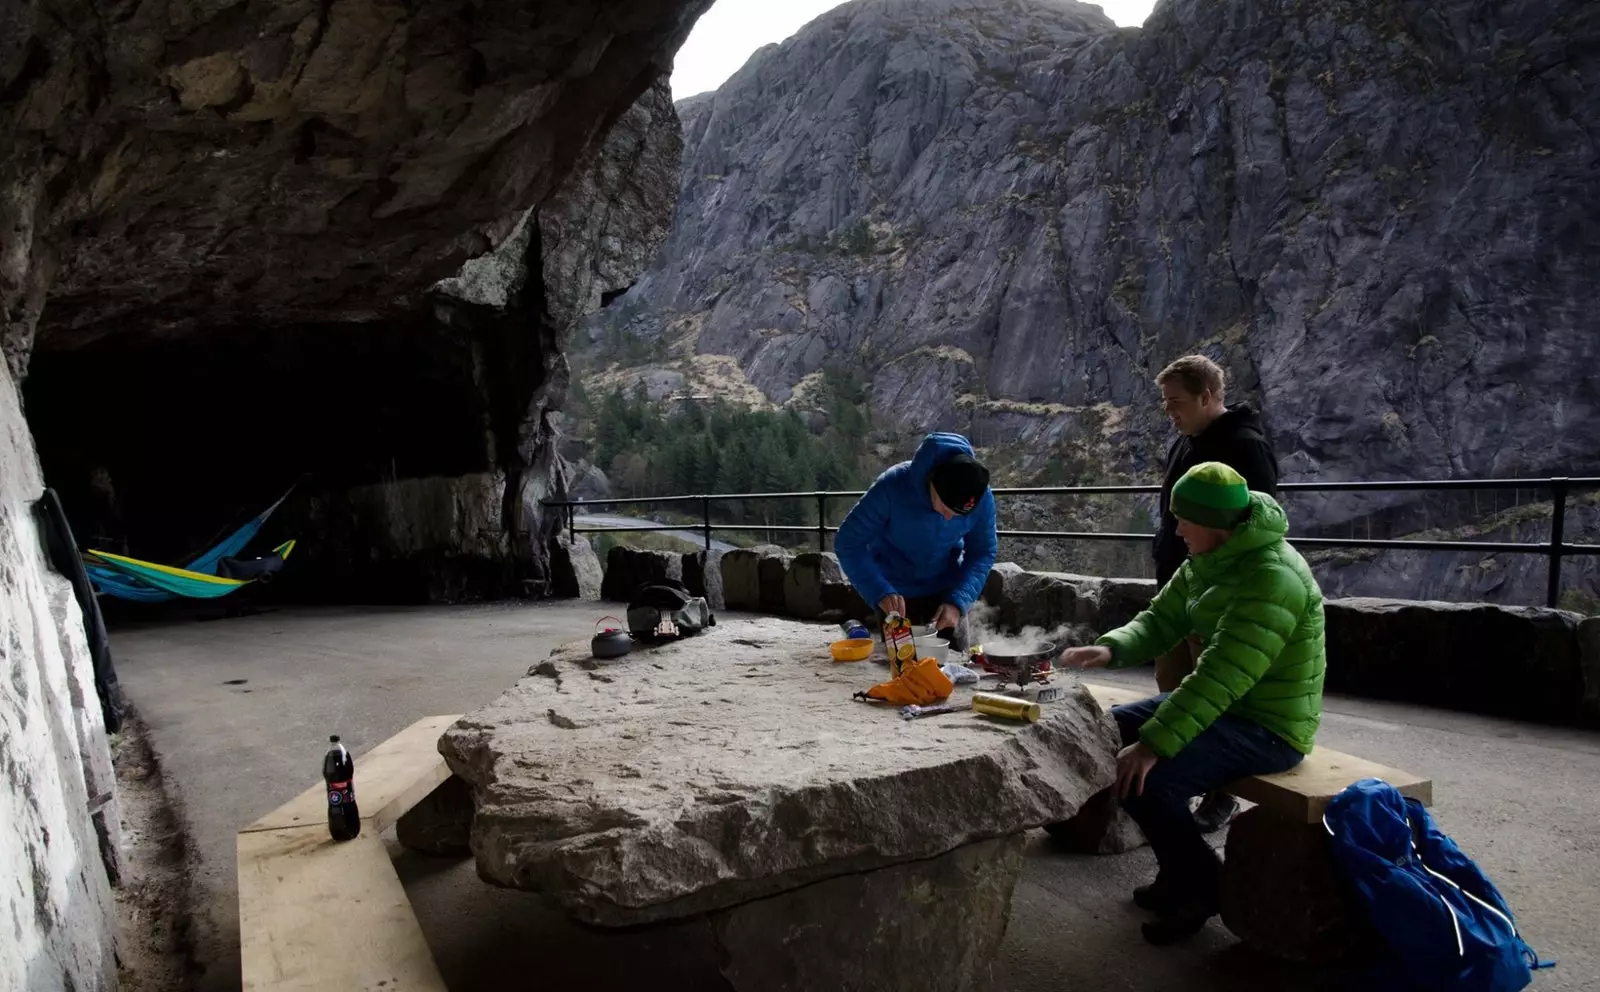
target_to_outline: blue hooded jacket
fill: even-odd
[[[989,489],[970,513],[946,520],[933,508],[928,489],[928,472],[937,464],[959,452],[974,453],[966,437],[952,433],[931,433],[924,438],[911,461],[896,464],[883,472],[841,523],[834,547],[847,579],[872,607],[887,595],[915,596],[945,594],[948,601],[965,612],[979,599],[997,554],[996,515],[993,492]]]

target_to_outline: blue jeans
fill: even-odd
[[[1158,882],[1173,893],[1186,909],[1209,915],[1215,911],[1221,863],[1195,821],[1188,805],[1192,797],[1207,794],[1246,776],[1279,772],[1294,768],[1304,756],[1273,732],[1244,717],[1225,713],[1171,758],[1160,759],[1146,777],[1141,796],[1129,795],[1121,804],[1142,829],[1159,863]],[[1111,708],[1124,746],[1137,742],[1139,728],[1152,717],[1167,695],[1163,693],[1147,700]]]

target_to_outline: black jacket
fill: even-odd
[[[1160,497],[1160,519],[1153,545],[1158,587],[1164,586],[1188,556],[1187,547],[1177,533],[1177,520],[1169,510],[1171,492],[1176,482],[1194,465],[1210,461],[1226,463],[1243,476],[1251,490],[1277,496],[1278,464],[1267,440],[1260,416],[1249,404],[1242,403],[1229,407],[1204,431],[1195,437],[1181,436],[1169,447],[1164,482]]]

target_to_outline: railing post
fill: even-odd
[[[1564,523],[1568,485],[1568,480],[1565,476],[1551,479],[1552,511],[1552,518],[1549,554],[1549,571],[1547,595],[1547,606],[1555,608],[1559,602],[1564,534]]]
[[[826,552],[827,548],[826,541],[827,537],[826,522],[826,504],[827,498],[826,493],[819,492],[816,494],[817,502],[818,526],[818,546],[819,552]]]
[[[702,495],[702,502],[703,532],[705,549],[708,554],[711,549],[711,530],[710,511],[711,499],[709,495]]]

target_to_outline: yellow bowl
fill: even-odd
[[[842,662],[854,662],[863,661],[869,658],[873,647],[873,640],[869,638],[855,638],[836,641],[831,646],[831,653],[834,660]]]

